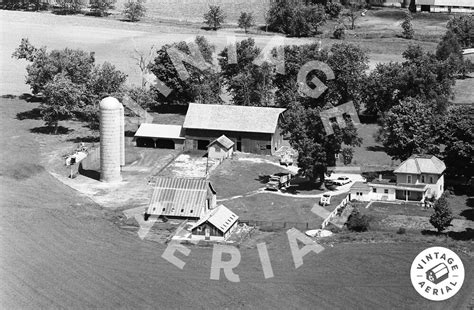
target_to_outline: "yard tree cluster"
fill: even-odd
[[[45,47],[35,48],[25,37],[11,56],[18,59],[24,59],[31,63],[27,67],[26,83],[30,85],[33,94],[42,96],[42,103],[40,107],[42,116],[47,125],[53,128],[55,133],[57,133],[59,121],[76,117],[90,122],[92,127],[97,125],[97,114],[98,110],[97,103],[103,98],[110,95],[120,96],[127,76],[105,61],[102,65],[95,65],[94,54],[77,49],[54,50],[49,53]]]
[[[298,3],[296,6],[293,1],[287,0],[283,0],[281,1],[276,1],[272,3],[267,16],[267,23],[270,30],[287,34],[291,36],[302,37],[311,36],[318,33],[318,28],[326,22],[327,18],[326,12],[324,6],[319,4],[307,4],[309,5]]]

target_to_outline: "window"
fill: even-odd
[[[389,193],[388,189],[384,189],[384,194],[388,194]]]
[[[267,150],[271,150],[271,145],[269,144],[267,144],[266,147]]]
[[[181,213],[185,212],[184,211],[184,209],[181,209]]]
[[[190,210],[190,213],[193,213],[193,210]]]
[[[163,208],[162,210],[164,213],[165,209],[165,208]]]
[[[431,184],[435,183],[433,182],[433,178],[434,177],[430,176],[430,184]]]
[[[373,192],[376,193],[377,192],[376,188],[373,188]]]
[[[425,177],[423,174],[421,177],[421,182],[424,183],[425,183]]]
[[[412,177],[413,176],[409,175],[407,177],[407,183],[412,183]]]

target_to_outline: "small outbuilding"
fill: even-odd
[[[371,199],[371,192],[372,190],[370,186],[366,183],[358,181],[354,183],[350,189],[350,200],[365,201],[370,201]]]
[[[184,134],[183,127],[179,125],[155,124],[143,123],[145,124],[141,124],[134,136],[136,142],[136,146],[141,147],[163,148],[168,149],[173,149],[182,150],[184,147],[184,143],[185,139]]]
[[[191,228],[192,232],[192,236],[194,239],[215,240],[226,240],[232,233],[237,226],[238,220],[238,216],[223,205],[219,205],[218,207],[210,211],[205,215]]]
[[[218,138],[214,140],[209,144],[208,149],[208,158],[211,159],[217,159],[222,161],[223,160],[232,156],[233,152],[233,148],[235,143],[224,135],[223,135]]]
[[[183,219],[196,220],[200,219],[216,206],[216,193],[211,184],[206,178],[174,178],[158,177],[155,181],[155,188],[147,210],[145,214],[145,221],[149,216]]]

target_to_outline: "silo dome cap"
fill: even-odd
[[[109,96],[101,100],[99,106],[101,110],[114,110],[121,109],[122,105],[116,98],[112,97]]]

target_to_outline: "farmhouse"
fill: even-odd
[[[141,124],[134,136],[135,141],[137,146],[145,147],[165,148],[182,150],[184,147],[184,135],[182,126],[175,125],[154,124],[145,123]]]
[[[210,142],[224,135],[234,142],[234,149],[243,152],[272,155],[282,144],[282,139],[280,126],[281,114],[286,110],[280,108],[254,107],[226,105],[200,104],[190,103],[183,126],[185,130],[185,149],[190,150],[206,150]]]
[[[156,217],[163,216],[161,217],[183,219],[198,220],[216,206],[216,193],[209,181],[203,178],[172,178],[158,177],[155,184],[154,191],[145,215],[146,220],[151,216]]]
[[[415,0],[416,8],[416,12],[434,12],[455,13],[474,13],[474,1],[470,0]]]
[[[413,201],[423,202],[425,198],[430,197],[437,199],[441,196],[444,190],[444,178],[443,174],[446,168],[445,164],[435,156],[431,155],[414,155],[401,163],[399,167],[393,172],[396,176],[396,182],[389,180],[380,178],[368,183],[357,182],[351,187],[350,194],[352,199],[363,201],[378,200],[392,201],[396,200]]]
[[[218,207],[210,211],[197,222],[193,226],[191,229],[193,238],[208,240],[226,240],[232,233],[237,226],[238,216],[223,205],[219,205]]]
[[[234,144],[235,143],[224,135],[222,135],[222,136],[216,139],[209,144],[208,149],[208,158],[211,159],[218,159],[222,161],[223,160],[232,156]]]

